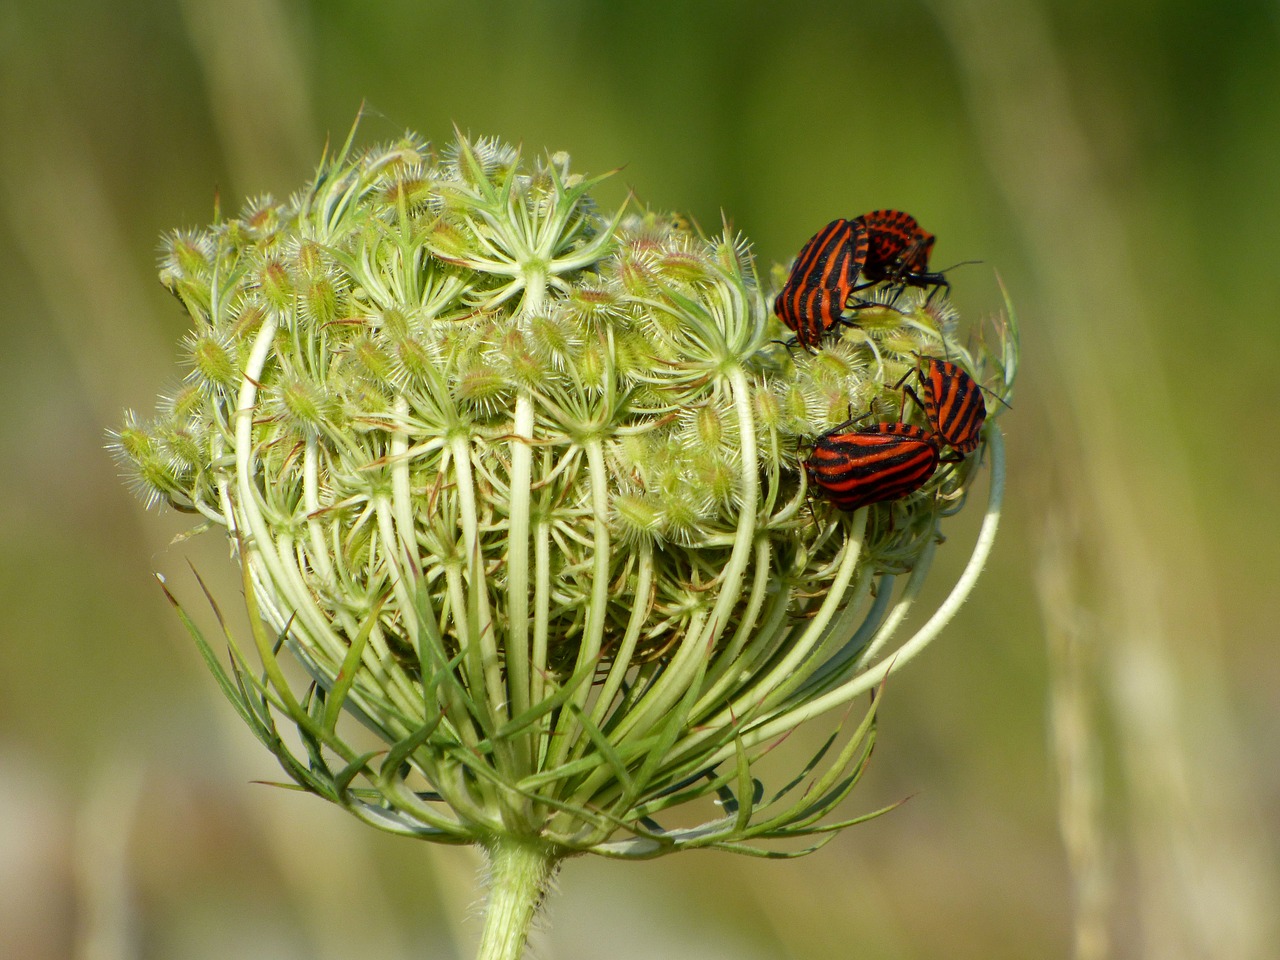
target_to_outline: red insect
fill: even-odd
[[[859,276],[868,257],[869,241],[868,230],[857,220],[837,219],[828,224],[806,243],[799,253],[789,276],[775,299],[774,310],[779,319],[796,334],[797,341],[806,349],[812,348],[841,321],[841,314],[856,287]]]
[[[826,499],[842,510],[851,511],[873,503],[900,498],[920,488],[933,474],[940,461],[939,447],[932,434],[917,426],[892,421],[852,432],[839,432],[843,426],[820,436],[804,465],[810,481]]]
[[[855,219],[863,224],[868,234],[869,251],[861,273],[868,284],[887,280],[900,286],[937,286],[950,288],[943,273],[929,271],[929,258],[935,239],[934,235],[922,229],[914,217],[902,211],[883,209],[872,211]]]
[[[953,362],[926,356],[920,358],[914,372],[920,380],[923,398],[916,397],[910,388],[904,388],[923,409],[930,428],[943,445],[949,446],[962,455],[972,453],[979,444],[981,430],[987,414],[981,387],[966,371]]]

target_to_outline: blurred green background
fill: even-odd
[[[687,212],[708,228],[724,217],[752,238],[762,265],[786,261],[822,222],[881,206],[907,209],[939,236],[934,263],[982,260],[954,271],[955,300],[972,322],[999,309],[998,269],[1021,316],[1024,356],[1015,409],[1001,420],[1010,447],[1010,499],[992,565],[955,624],[887,691],[876,757],[848,811],[910,801],[798,862],[765,862],[705,852],[639,865],[580,859],[567,864],[538,955],[561,960],[652,958],[1273,958],[1280,955],[1280,782],[1276,636],[1280,196],[1280,8],[1265,2],[1017,0],[742,3],[354,3],[289,0],[10,2],[0,8],[0,382],[0,736],[0,958],[469,958],[478,935],[475,855],[382,836],[317,800],[251,783],[280,775],[225,705],[149,574],[160,569],[195,606],[191,559],[230,606],[238,585],[215,536],[172,545],[185,519],[146,512],[118,481],[102,433],[173,381],[184,315],[155,280],[155,243],[164,230],[208,224],[216,192],[232,211],[249,195],[290,193],[310,176],[328,136],[342,140],[365,99],[364,143],[413,129],[437,141],[460,129],[572,154],[576,170],[625,169],[601,194]],[[957,521],[935,567],[939,593],[956,575],[972,525]]]

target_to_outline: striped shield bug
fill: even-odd
[[[979,444],[981,430],[987,414],[981,386],[963,369],[953,362],[923,355],[907,376],[914,374],[918,377],[923,397],[918,397],[908,388],[904,388],[923,409],[930,428],[942,444],[952,448],[961,455],[972,453]]]
[[[868,284],[887,280],[901,287],[909,286],[924,287],[932,286],[950,288],[943,272],[929,272],[929,258],[936,236],[922,229],[913,216],[902,211],[883,209],[872,211],[857,218],[867,230],[869,247],[862,274]]]
[[[867,229],[857,221],[838,219],[828,224],[805,244],[774,302],[774,311],[781,321],[795,333],[797,341],[806,349],[814,348],[841,320],[841,314],[854,290],[868,254],[869,243]]]
[[[987,412],[980,386],[966,371],[949,361],[926,357],[922,359],[921,377],[924,408],[927,420],[942,441],[963,455],[973,452],[979,444],[980,434]]]
[[[843,426],[819,436],[804,466],[810,481],[826,499],[842,510],[851,511],[873,503],[900,498],[920,488],[932,476],[940,461],[940,452],[936,440],[924,428],[893,421],[851,432],[841,432]]]

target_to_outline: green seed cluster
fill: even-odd
[[[832,423],[870,411],[893,416],[900,397],[888,387],[954,326],[949,306],[906,294],[893,308],[865,309],[845,340],[813,356],[789,352],[773,340],[783,332],[767,311],[747,245],[729,233],[704,239],[679,217],[648,212],[601,215],[562,153],[523,167],[518,152],[495,141],[462,139],[439,152],[412,137],[324,163],[311,186],[285,202],[257,199],[238,217],[166,238],[160,278],[188,310],[195,327],[182,343],[189,374],[149,425],[130,414],[115,443],[143,495],[196,511],[233,530],[249,527],[236,515],[249,488],[269,529],[289,539],[300,591],[331,622],[383,603],[380,615],[390,651],[406,648],[392,583],[397,573],[378,508],[395,495],[395,465],[403,463],[416,552],[448,632],[451,573],[466,565],[464,528],[474,522],[493,596],[494,624],[502,624],[513,495],[526,499],[532,542],[551,557],[543,604],[548,670],[565,669],[577,660],[595,583],[605,574],[610,602],[602,633],[604,658],[624,641],[636,604],[647,610],[631,656],[660,659],[711,606],[740,528],[745,488],[752,487],[753,537],[768,538],[772,575],[792,592],[789,616],[801,618],[823,590],[846,520],[806,500],[798,463],[810,438]],[[874,510],[868,562],[905,570],[931,528],[939,484],[954,499],[966,477],[953,471],[916,497]],[[239,452],[251,484],[236,484],[236,410],[247,382],[253,384],[251,450]],[[636,550],[644,545],[660,560],[646,596],[636,596]],[[513,474],[513,450],[521,444],[531,453],[526,473]],[[251,365],[253,346],[266,336],[265,355]],[[732,620],[745,613],[745,595],[732,610]]]

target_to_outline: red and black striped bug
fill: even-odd
[[[869,250],[861,272],[868,285],[887,280],[901,287],[909,286],[924,287],[932,286],[950,288],[943,272],[929,272],[929,258],[936,237],[921,227],[913,216],[902,211],[883,209],[869,212],[857,218],[864,226],[868,235]]]
[[[831,222],[811,238],[802,248],[790,273],[774,302],[774,312],[785,325],[794,332],[802,347],[809,349],[819,344],[822,338],[841,322],[841,314],[854,291],[868,255],[869,241],[867,229],[857,220],[838,219]]]
[[[870,504],[899,498],[918,490],[932,476],[940,461],[940,450],[932,434],[920,427],[899,422],[890,422],[851,432],[841,432],[843,426],[822,435],[815,441],[813,451],[804,463],[809,480],[825,498],[842,510],[851,511]]]
[[[923,409],[930,428],[942,444],[952,448],[961,455],[967,455],[976,449],[980,440],[980,434],[987,412],[980,385],[961,367],[950,361],[924,356],[918,359],[917,366],[907,374],[915,373],[920,381],[923,398],[916,397],[909,387],[903,387]]]

